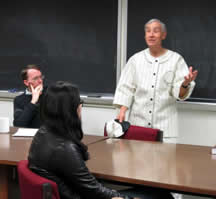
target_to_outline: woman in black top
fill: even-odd
[[[119,197],[127,199],[134,197],[126,196],[116,191],[107,188],[97,181],[93,175],[91,174],[86,166],[85,162],[89,157],[87,146],[82,143],[83,133],[81,125],[81,117],[82,101],[81,101],[78,88],[67,82],[57,82],[56,84],[49,86],[42,99],[40,109],[42,125],[33,140],[30,149],[28,158],[29,162],[29,167],[31,170],[39,175],[54,181],[57,183],[61,199],[110,199],[114,197]],[[144,198],[152,198],[150,197],[141,197]]]

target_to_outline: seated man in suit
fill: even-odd
[[[26,89],[24,93],[16,97],[14,101],[14,120],[13,122],[14,126],[30,128],[39,128],[40,126],[40,121],[39,106],[42,92],[43,88],[43,81],[44,77],[41,72],[39,67],[36,65],[27,65],[21,72],[21,76],[24,84],[26,87]]]

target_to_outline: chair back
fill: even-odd
[[[140,140],[147,141],[158,141],[162,142],[163,140],[163,131],[156,129],[144,127],[131,125],[127,132],[123,135],[123,138],[126,139]]]
[[[33,172],[28,168],[28,160],[21,160],[18,164],[18,169],[19,183],[21,194],[21,198],[24,199],[60,199],[57,185],[56,183],[50,180],[40,176]]]
[[[162,142],[163,140],[163,131],[156,129],[144,127],[132,125],[129,128],[120,138],[125,139],[137,140],[148,141],[157,141]],[[107,136],[106,127],[105,125],[104,132],[104,136]]]

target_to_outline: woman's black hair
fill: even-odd
[[[40,106],[40,114],[41,120],[43,125],[48,128],[51,132],[56,134],[67,139],[69,139],[76,143],[79,146],[85,160],[89,159],[88,158],[87,146],[82,143],[81,140],[83,137],[83,133],[81,124],[81,120],[78,114],[77,110],[81,102],[79,91],[79,89],[71,83],[62,81],[59,81],[49,86],[43,96]]]

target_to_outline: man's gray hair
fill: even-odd
[[[150,19],[145,25],[144,27],[145,29],[147,25],[153,23],[153,22],[157,22],[160,23],[162,31],[163,32],[167,32],[166,26],[163,22],[158,19]]]

